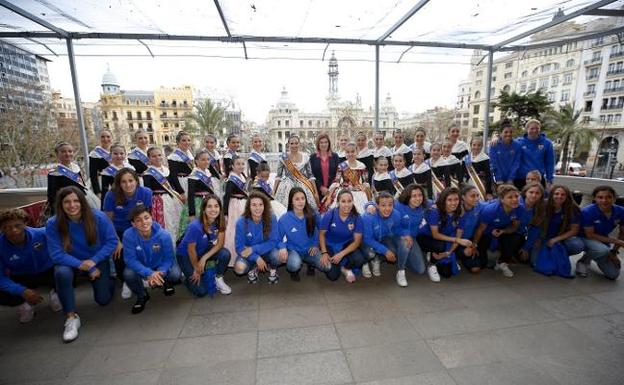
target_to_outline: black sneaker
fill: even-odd
[[[310,265],[307,265],[307,269],[306,274],[308,276],[315,276],[315,270],[314,266]]]
[[[299,270],[295,272],[290,272],[290,277],[292,281],[299,282],[300,280]]]
[[[164,295],[167,296],[171,296],[175,294],[175,289],[172,282],[166,281],[164,284],[164,289],[163,287]]]
[[[132,306],[131,313],[134,314],[138,314],[142,312],[144,310],[147,303],[150,299],[150,297],[147,293],[143,298],[137,300],[133,307]]]

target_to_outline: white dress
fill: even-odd
[[[340,191],[346,189],[351,191],[356,209],[360,214],[364,214],[364,206],[370,200],[366,191],[362,191],[364,187],[364,183],[368,184],[368,173],[366,167],[362,162],[356,161],[355,167],[349,166],[348,162],[344,160],[338,167],[338,171],[336,176],[336,180],[329,189],[334,191],[330,208],[337,207],[337,198]]]
[[[315,197],[315,193],[291,173],[291,172],[285,164],[289,159],[288,154],[284,153],[280,158],[280,162],[277,171],[276,180],[281,180],[275,194],[275,199],[279,201],[284,207],[288,207],[288,199],[290,191],[293,187],[300,187],[304,190],[308,202],[314,211],[318,211],[317,201]],[[301,153],[301,161],[297,163],[291,161],[292,164],[299,172],[305,178],[311,182],[312,188],[315,188],[315,178],[311,171],[310,158],[307,153]]]

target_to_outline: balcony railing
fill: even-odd
[[[610,75],[624,74],[624,68],[620,68],[620,69],[611,70],[607,72],[608,77]]]
[[[614,87],[605,89],[603,93],[605,94],[609,94],[616,93],[624,92],[624,86],[620,87]]]
[[[587,76],[586,80],[589,81],[597,81],[598,77],[599,79],[599,74],[593,74],[595,75],[591,75]]]
[[[584,63],[586,66],[600,64],[602,61],[602,57],[598,57],[596,58],[592,58],[588,60],[584,61]]]
[[[618,105],[613,105],[601,106],[601,110],[613,110],[622,109],[624,108],[624,104],[616,104]]]
[[[588,91],[584,92],[584,96],[594,96],[596,92],[594,91],[596,90],[591,90],[593,91]]]
[[[624,56],[624,51],[621,51],[617,52],[611,53],[609,57],[611,58],[615,58]]]

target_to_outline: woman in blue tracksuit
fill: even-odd
[[[103,210],[112,221],[119,239],[118,246],[113,255],[113,261],[118,279],[122,280],[125,267],[124,259],[122,253],[122,241],[124,232],[132,226],[129,219],[129,214],[137,205],[143,205],[150,209],[152,205],[152,191],[148,188],[139,185],[139,177],[135,170],[128,168],[122,168],[116,174],[113,180],[111,189],[106,192],[103,201]],[[124,283],[122,290],[122,298],[126,299],[130,298],[131,294],[130,288]]]
[[[227,295],[231,293],[231,289],[224,280],[223,276],[227,269],[231,256],[229,250],[224,247],[225,239],[225,220],[220,199],[215,194],[208,194],[203,199],[196,219],[191,222],[183,238],[177,248],[177,260],[186,278],[185,285],[193,295],[200,297],[210,294],[212,290],[218,291],[222,294]]]
[[[132,314],[137,314],[142,312],[150,298],[143,285],[145,279],[150,287],[162,287],[165,295],[170,296],[176,293],[173,284],[178,282],[181,277],[180,269],[174,262],[174,248],[172,239],[169,233],[162,229],[158,223],[152,220],[150,209],[143,205],[134,208],[128,216],[133,226],[124,232],[123,239],[123,251],[126,267],[123,273],[125,281],[137,298],[135,305],[131,309]]]
[[[53,262],[48,253],[45,232],[45,228],[33,228],[26,225],[28,217],[25,211],[21,209],[11,209],[0,212],[0,306],[8,306],[17,307],[18,318],[21,323],[30,322],[34,316],[34,306],[42,302],[44,298],[36,289],[42,286],[52,288],[49,295],[49,306],[54,311],[60,311],[61,307],[58,297],[55,291]]]
[[[258,283],[258,272],[269,271],[268,284],[276,284],[279,280],[277,272],[278,266],[287,261],[280,261],[276,247],[279,239],[279,231],[276,217],[272,213],[270,202],[264,193],[256,191],[250,193],[243,214],[236,223],[235,246],[237,257],[234,267],[235,273],[239,275],[246,274],[250,283]]]
[[[504,184],[498,187],[497,192],[498,199],[490,202],[487,206],[482,209],[479,222],[474,239],[477,244],[479,255],[487,255],[487,250],[500,250],[500,256],[494,270],[501,271],[504,276],[510,278],[515,274],[508,268],[508,263],[519,256],[521,248],[524,242],[524,236],[517,232],[523,213],[523,209],[520,205],[520,198],[518,190],[514,185]]]
[[[289,193],[288,206],[288,211],[278,220],[279,234],[278,253],[280,260],[287,260],[287,269],[290,273],[293,280],[300,281],[299,272],[303,262],[324,272],[329,271],[330,265],[325,265],[321,264],[321,257],[319,249],[319,231],[320,217],[315,214],[307,200],[304,189],[298,187],[293,187]]]
[[[513,184],[514,179],[525,176],[518,176],[518,171],[520,164],[520,145],[517,141],[513,139],[513,128],[510,123],[504,122],[501,126],[501,131],[499,140],[494,145],[490,146],[489,153],[491,171],[495,184]]]
[[[372,274],[376,276],[381,276],[380,265],[381,258],[390,263],[401,261],[401,265],[397,267],[396,279],[399,286],[406,286],[405,273],[405,267],[409,254],[410,249],[405,243],[405,238],[410,237],[409,226],[405,226],[400,212],[394,208],[394,200],[392,195],[387,192],[382,192],[376,198],[377,209],[375,213],[368,213],[363,216],[364,228],[364,248],[365,254],[371,262],[372,266]],[[370,277],[371,274],[368,268],[368,264],[364,264],[362,270],[364,277]],[[400,278],[399,270],[401,272],[402,280],[398,279]]]
[[[582,223],[584,235],[585,255],[576,263],[576,275],[580,277],[586,277],[588,268],[593,259],[606,278],[614,280],[620,275],[621,263],[617,255],[620,248],[624,247],[624,207],[614,204],[616,194],[614,189],[609,186],[598,186],[593,190],[592,195],[595,203],[585,207],[582,211]],[[619,226],[619,233],[614,237],[609,235]]]
[[[571,192],[568,187],[561,185],[553,185],[552,189],[544,208],[544,218],[542,222],[542,226],[530,227],[527,242],[536,244],[531,253],[531,264],[534,266],[541,246],[545,245],[550,248],[560,242],[565,248],[568,256],[581,253],[584,249],[584,244],[582,239],[577,236],[579,232],[581,221],[581,211],[574,199]],[[533,237],[539,239],[539,242],[532,241]]]
[[[349,190],[343,188],[336,197],[337,206],[325,213],[321,221],[319,236],[319,241],[321,253],[321,264],[326,265],[331,264],[331,268],[326,274],[329,280],[336,281],[342,272],[346,280],[351,284],[356,279],[352,269],[359,268],[367,261],[360,248],[363,234],[363,222],[354,205],[353,196]]]
[[[481,212],[487,203],[480,201],[480,195],[476,187],[471,185],[465,185],[461,191],[461,196],[463,212],[460,221],[463,232],[463,237],[472,241],[472,245],[468,247],[458,246],[457,251],[457,258],[461,261],[462,265],[472,273],[478,273],[483,269],[487,267],[487,255],[480,254],[477,249],[477,244],[474,238],[475,233],[478,226]]]
[[[548,191],[552,185],[555,168],[555,157],[553,144],[544,134],[540,133],[541,129],[541,123],[535,119],[531,119],[525,125],[526,134],[516,140],[520,147],[520,161],[517,175],[514,184],[520,189],[524,186],[527,173],[533,170],[537,170],[544,176],[545,186]]]
[[[537,255],[535,249],[539,250],[539,246],[537,241],[540,230],[544,223],[545,219],[545,202],[544,200],[545,190],[539,182],[529,182],[522,188],[520,199],[521,215],[517,232],[525,239],[518,256],[519,262],[528,263],[534,262],[533,257]]]
[[[409,184],[401,193],[395,206],[401,216],[401,226],[407,230],[400,244],[400,249],[404,248],[406,252],[400,252],[397,261],[397,283],[402,287],[407,286],[407,282],[405,278],[405,271],[406,267],[418,274],[423,274],[425,270],[425,265],[424,256],[416,239],[426,211],[431,203],[426,197],[425,187],[418,184]]]
[[[460,192],[457,188],[451,187],[447,187],[440,194],[436,202],[436,207],[431,208],[425,215],[426,221],[420,230],[417,240],[423,252],[431,252],[427,269],[431,282],[440,282],[440,276],[449,278],[459,272],[455,254],[458,246],[469,247],[473,244],[471,241],[463,237],[463,231],[460,220],[462,210],[460,202]]]
[[[98,210],[92,210],[88,205],[85,196],[78,187],[71,186],[61,189],[57,194],[55,215],[49,219],[46,225],[46,235],[48,242],[48,249],[51,257],[55,264],[55,281],[59,298],[66,316],[63,338],[64,342],[71,342],[77,338],[81,322],[75,310],[75,299],[73,283],[75,274],[87,275],[91,282],[96,303],[103,306],[109,303],[114,292],[114,285],[111,279],[109,258],[116,248],[118,239],[111,221],[104,213]]]

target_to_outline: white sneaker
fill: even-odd
[[[406,278],[405,271],[406,270],[398,270],[396,274],[396,280],[397,284],[401,287],[407,287],[408,285]]]
[[[225,295],[229,295],[232,291],[230,286],[226,284],[223,277],[217,277],[215,280],[217,289],[221,294]]]
[[[370,263],[367,263],[363,264],[361,269],[362,275],[365,278],[371,278],[372,276],[371,270],[369,264]]]
[[[356,281],[356,278],[353,272],[349,269],[343,268],[342,271],[345,277],[345,279],[348,283],[352,283]]]
[[[122,299],[126,300],[131,298],[133,294],[132,292],[125,282],[124,282],[122,287],[121,296]]]
[[[576,271],[576,276],[583,277],[583,278],[587,277],[588,273],[588,265],[579,260],[576,264],[576,268],[575,273]]]
[[[58,312],[62,310],[62,306],[55,290],[53,289],[52,289],[49,294],[49,303],[50,309],[54,312]]]
[[[503,272],[502,273],[504,277],[510,278],[514,276],[514,273],[509,269],[508,264],[503,262],[504,263],[497,263],[495,266],[495,270]]]
[[[430,265],[427,270],[428,272],[429,277],[432,282],[440,282],[441,279],[440,278],[439,274],[435,265]]]
[[[372,274],[376,277],[377,277],[381,276],[381,272],[380,268],[381,262],[378,258],[374,258],[371,262],[372,268]]]
[[[20,323],[26,323],[31,322],[34,316],[34,310],[32,306],[26,302],[24,302],[24,303],[18,306],[17,309],[18,319]]]
[[[75,314],[75,317],[71,318],[67,318],[65,322],[65,326],[63,334],[63,341],[67,343],[71,342],[77,338],[78,338],[78,331],[81,326],[81,322],[79,316]]]

